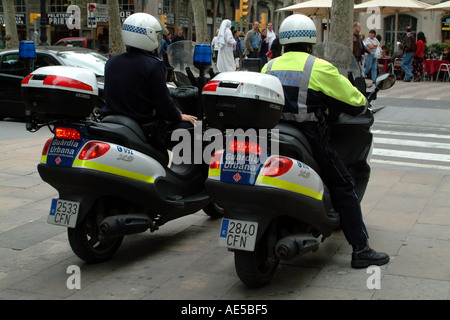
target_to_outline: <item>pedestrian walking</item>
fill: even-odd
[[[413,81],[419,81],[422,79],[423,73],[423,63],[424,55],[426,44],[426,40],[425,36],[423,32],[418,32],[417,36],[416,49],[414,56],[413,65],[412,64],[414,78]]]
[[[220,72],[231,71],[236,71],[236,64],[234,60],[234,47],[236,42],[231,31],[231,21],[227,19],[222,21],[219,31],[218,38],[219,49],[218,54],[217,64],[217,68]]]
[[[244,56],[248,57],[249,58],[257,58],[259,57],[259,53],[261,46],[261,34],[259,30],[259,23],[258,21],[254,21],[252,30],[248,31],[245,37],[245,41]]]
[[[368,48],[370,53],[366,56],[366,62],[365,60],[366,66],[364,72],[365,75],[369,75],[369,71],[370,72],[370,76],[372,80],[372,83],[375,84],[377,75],[377,59],[375,56],[375,52],[380,44],[380,43],[376,37],[376,31],[372,29],[372,30],[369,31],[369,37],[366,39],[365,44]]]
[[[405,74],[404,82],[411,82],[414,76],[411,70],[412,65],[416,49],[416,43],[414,35],[413,35],[411,26],[407,26],[406,31],[407,35],[405,41],[403,45],[403,50],[404,54],[403,55],[401,67]]]

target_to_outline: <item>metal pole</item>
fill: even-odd
[[[46,30],[47,32],[47,18],[46,5],[46,1],[44,0],[40,0],[41,11],[40,24],[40,28],[41,32],[40,37],[40,41],[41,41],[39,45],[42,46],[46,46],[50,45],[47,43],[47,35]]]

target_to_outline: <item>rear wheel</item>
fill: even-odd
[[[80,258],[90,263],[98,263],[107,260],[113,256],[120,246],[123,240],[123,236],[116,237],[102,238],[99,237],[99,225],[105,216],[102,214],[103,210],[98,207],[102,204],[97,204],[84,218],[77,226],[76,228],[68,228],[68,239],[73,252]]]
[[[267,285],[273,277],[277,269],[280,260],[276,256],[274,250],[274,244],[270,243],[270,238],[267,231],[266,234],[256,243],[254,252],[246,251],[235,251],[235,269],[241,281],[249,287],[254,288],[258,288]]]
[[[203,210],[207,215],[214,219],[222,218],[224,215],[224,209],[217,204],[213,201],[214,202],[209,203]]]

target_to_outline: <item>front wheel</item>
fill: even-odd
[[[248,287],[255,288],[263,287],[269,283],[273,277],[277,269],[279,262],[279,260],[274,253],[273,246],[268,243],[267,236],[263,236],[257,243],[253,252],[247,251],[235,251],[235,266],[236,272],[242,282],[248,286]]]
[[[106,238],[102,239],[99,236],[99,222],[97,218],[96,210],[91,210],[78,225],[76,228],[68,228],[68,239],[73,252],[80,258],[90,263],[98,263],[107,260],[113,256],[120,246],[124,237],[123,236]]]

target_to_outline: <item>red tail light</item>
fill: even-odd
[[[21,84],[28,84],[30,79],[33,77],[33,74],[31,74],[27,75],[22,81]]]
[[[77,157],[81,160],[88,160],[100,157],[101,156],[108,152],[110,148],[110,145],[106,143],[100,142],[90,142],[85,145],[85,146],[80,153],[81,154]]]
[[[210,81],[203,87],[202,91],[216,91],[218,84],[219,86],[220,81],[216,80],[212,80],[214,81]]]
[[[89,91],[93,91],[93,87],[89,85],[77,80],[65,77],[54,75],[47,75],[43,81],[43,85],[47,85],[56,86],[66,87],[75,89],[79,89]]]
[[[266,176],[273,177],[277,177],[282,175],[289,171],[292,168],[293,162],[292,160],[284,157],[279,156],[277,157],[272,157],[266,165],[262,171],[261,175]]]
[[[76,140],[80,140],[81,138],[81,136],[77,129],[71,128],[61,127],[57,127],[55,130],[55,137],[59,139]]]
[[[220,164],[223,153],[223,150],[219,150],[215,151],[211,158],[210,163],[210,169],[218,169],[220,168]]]
[[[239,140],[231,140],[233,141],[229,141],[228,147],[228,151],[230,151],[236,153],[240,153],[251,154],[260,155],[261,153],[261,149],[260,145],[256,142],[247,141]]]
[[[46,142],[43,148],[42,152],[42,156],[48,155],[47,154],[48,150],[53,139],[54,138],[49,138]]]

